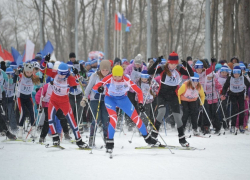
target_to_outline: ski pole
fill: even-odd
[[[201,98],[200,100],[200,96],[198,96],[199,99],[201,103],[201,107],[202,106],[207,117],[211,125],[211,128],[209,129],[213,129],[213,126],[211,121],[204,106],[202,103]],[[195,88],[195,87],[191,79],[191,77],[189,73],[188,69],[186,70],[188,74],[191,81],[192,86]]]
[[[93,148],[94,140],[95,142],[96,129],[98,118],[100,106],[101,98],[102,93],[100,93],[99,96],[99,100],[97,110],[95,121],[94,134],[93,138],[91,151],[90,154],[94,154],[92,152]]]
[[[78,111],[77,106],[76,95],[75,90],[74,88],[74,92],[75,106],[75,110],[77,121],[77,126],[79,125],[78,122],[79,124],[78,119],[79,121],[78,115]]]
[[[43,79],[43,86],[42,87],[41,94],[43,94],[43,89],[46,82],[46,78],[47,68],[47,62],[46,64],[45,71]],[[25,141],[26,141],[28,137],[32,130],[32,128],[38,119],[38,115],[37,117],[37,120],[33,122],[33,124],[28,132],[27,137],[26,135]],[[40,100],[39,104],[38,109],[40,109],[42,102],[42,98],[40,98]]]
[[[227,118],[226,119],[226,120],[238,115],[239,114],[240,114],[250,109],[246,109],[242,111]]]
[[[151,124],[155,130],[159,135],[161,139],[162,139],[166,146],[169,150],[171,153],[172,154],[174,154],[169,147],[165,141],[157,130],[155,126],[154,125],[145,112],[143,112],[146,117]]]

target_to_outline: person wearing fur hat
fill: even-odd
[[[95,116],[96,116],[98,104],[99,102],[100,93],[96,93],[91,89],[99,82],[111,72],[111,63],[107,60],[103,60],[100,62],[100,66],[99,70],[91,75],[89,82],[86,88],[84,97],[82,98],[81,105],[84,108],[87,104],[88,99],[90,99],[90,106],[94,115]],[[109,121],[108,114],[104,101],[105,94],[102,94],[100,105],[99,113],[97,123],[99,124],[100,120],[102,122],[103,132],[103,137],[107,138],[107,129]],[[93,117],[93,118],[90,129],[89,146],[92,146],[92,143],[95,147],[95,140],[94,136],[95,130],[95,117]]]
[[[178,95],[178,89],[180,81],[181,81],[180,76],[181,75],[193,76],[193,72],[191,68],[186,61],[182,61],[182,63],[184,67],[179,67],[178,71],[176,68],[179,62],[179,58],[177,53],[173,52],[169,54],[169,56],[166,64],[159,66],[157,65],[161,63],[163,57],[159,57],[157,60],[148,71],[149,74],[152,75],[156,72],[156,74],[160,74],[161,79],[160,82],[161,82],[158,93],[158,114],[156,118],[155,124],[156,130],[155,129],[151,131],[151,135],[155,138],[157,138],[161,124],[166,113],[166,105],[168,104],[171,108],[173,113],[174,119],[177,125],[178,134],[179,138],[179,142],[181,145],[186,147],[190,144],[186,141],[184,132],[182,120],[181,119],[180,108],[177,93]],[[186,69],[183,68],[185,67]]]
[[[204,105],[205,95],[204,91],[200,83],[199,82],[199,75],[196,73],[193,74],[195,75],[191,77],[191,80],[185,81],[182,85],[178,90],[178,96],[179,102],[182,106],[183,112],[182,120],[183,124],[183,127],[186,128],[186,124],[189,117],[190,115],[191,119],[194,137],[195,136],[199,135],[199,132],[197,130],[197,119],[199,111],[199,108],[197,102],[196,102],[199,96],[200,96],[201,100],[200,105]]]
[[[65,63],[61,63],[58,67],[58,71],[54,71],[51,69],[46,69],[46,75],[48,75],[54,79],[53,84],[53,90],[49,103],[48,110],[48,114],[49,126],[52,133],[53,143],[56,146],[60,145],[60,139],[55,127],[55,114],[59,119],[64,118],[66,118],[72,130],[76,140],[76,144],[80,147],[78,148],[84,148],[88,147],[88,145],[82,141],[82,139],[77,125],[73,114],[71,106],[69,102],[69,87],[74,87],[74,89],[77,89],[78,83],[76,80],[76,78],[71,75],[68,69],[68,65]],[[47,54],[44,62],[41,66],[41,70],[44,74],[45,72],[45,68],[50,59],[50,54]],[[78,73],[77,69],[74,69],[74,74]]]
[[[32,98],[31,96],[34,86],[40,84],[40,80],[39,77],[34,74],[33,68],[34,68],[33,64],[29,63],[25,63],[24,66],[23,73],[19,74],[19,79],[17,92],[16,92],[18,108],[20,113],[19,124],[18,123],[19,127],[18,138],[23,139],[23,126],[25,118],[24,110],[25,106],[28,110],[30,115],[30,122],[32,126],[31,136],[34,138],[35,138],[35,131],[36,133],[35,126],[35,116],[34,111]]]
[[[141,54],[138,54],[134,59],[133,63],[129,65],[128,65],[124,72],[124,74],[128,75],[132,81],[136,84],[139,80],[141,75],[141,73],[143,70],[147,70],[147,68],[144,64],[143,66],[143,59]],[[136,93],[131,89],[128,93],[128,97],[131,102],[137,111],[137,102],[135,101],[135,97]],[[127,124],[129,125],[129,130],[133,130],[132,129],[135,125],[130,118],[126,115]]]
[[[239,63],[239,60],[237,56],[235,56],[231,58],[230,62],[234,64],[237,63]]]
[[[243,112],[241,113],[239,115],[239,131],[242,133],[246,132],[245,131],[243,126],[244,114],[243,110],[244,112],[244,99],[248,100],[248,91],[244,90],[249,88],[250,84],[246,77],[245,78],[242,74],[241,68],[239,66],[235,66],[232,72],[230,77],[228,77],[223,87],[222,92],[221,100],[225,100],[226,99],[225,95],[228,94],[230,98],[232,106],[232,113],[231,115],[237,114],[238,112]],[[233,133],[235,133],[236,120],[237,116],[235,116],[230,119],[232,119],[230,132]]]
[[[135,84],[128,77],[123,74],[123,68],[119,65],[115,65],[112,70],[112,73],[104,78],[93,87],[94,92],[102,94],[105,89],[105,96],[104,101],[109,115],[110,121],[109,121],[107,137],[106,142],[106,146],[107,152],[112,152],[114,145],[114,135],[117,121],[117,117],[116,108],[117,107],[124,111],[133,121],[137,126],[142,135],[147,143],[155,145],[158,142],[154,139],[150,137],[152,136],[148,133],[145,125],[138,115],[138,114],[128,97],[127,94],[130,88],[131,88],[136,92],[138,96],[139,108],[138,108],[141,113],[145,112],[145,108],[143,106],[143,94],[140,88]]]

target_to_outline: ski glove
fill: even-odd
[[[138,106],[139,111],[143,113],[144,111],[145,113],[145,109],[142,103],[139,103],[139,108]]]
[[[159,64],[160,64],[163,58],[163,56],[159,56],[161,57],[158,57],[156,62]]]
[[[45,62],[44,60],[45,63],[49,62],[51,54],[50,56],[50,53],[48,53],[45,57]]]
[[[78,70],[79,69],[75,68],[74,67],[73,72],[76,76],[78,74]]]
[[[80,104],[83,108],[84,107],[86,106],[86,102],[88,102],[88,99],[84,96],[81,101]]]
[[[103,93],[104,91],[104,87],[102,86],[101,85],[98,89],[99,94],[100,93]]]
[[[216,63],[217,61],[217,59],[212,57],[211,60],[212,63]]]
[[[187,67],[187,62],[185,60],[181,60],[183,66],[186,67]]]

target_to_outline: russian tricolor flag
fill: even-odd
[[[115,30],[121,31],[122,15],[121,17],[121,15],[118,11],[115,15]]]

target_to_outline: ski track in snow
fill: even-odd
[[[61,142],[61,145],[67,149],[63,150],[54,148],[45,148],[45,146],[31,142],[1,142],[6,137],[0,137],[0,147],[4,147],[0,152],[1,167],[0,170],[0,179],[5,180],[13,180],[17,179],[24,180],[38,180],[51,179],[55,180],[74,179],[78,179],[97,180],[101,179],[118,180],[131,180],[135,179],[139,180],[170,179],[210,180],[235,179],[248,179],[250,143],[250,136],[245,134],[238,134],[237,136],[229,134],[218,136],[214,135],[210,138],[202,138],[194,137],[186,139],[192,147],[203,148],[207,149],[203,151],[177,150],[172,150],[175,154],[171,154],[168,149],[146,149],[138,150],[134,147],[147,145],[137,132],[131,143],[127,142],[131,139],[132,132],[128,132],[124,135],[117,132],[114,139],[115,143],[115,147],[113,151],[113,159],[110,159],[108,154],[105,149],[93,149],[93,154],[86,150],[77,150],[77,145],[68,143]],[[170,131],[166,137],[163,131],[161,134],[165,141],[170,145],[179,145],[176,133]],[[99,134],[97,134],[96,144],[98,148],[104,144]],[[47,136],[47,143],[52,144],[51,138]],[[82,137],[85,142],[87,134],[84,134]]]

